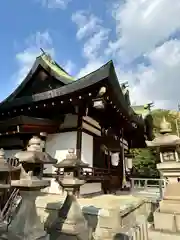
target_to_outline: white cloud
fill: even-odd
[[[147,67],[139,66],[135,74],[139,77],[140,81],[139,85],[134,86],[133,92],[136,96],[138,100],[138,95],[146,99],[155,99],[156,102],[162,104],[162,100],[165,106],[171,107],[175,107],[179,100],[180,78],[180,40],[169,40],[162,45],[152,50],[147,56],[151,64]]]
[[[16,74],[13,77],[18,84],[24,79],[31,68],[37,56],[41,54],[40,48],[42,48],[47,52],[53,56],[54,54],[54,49],[52,45],[52,40],[48,31],[44,31],[46,32],[38,32],[27,39],[26,38],[25,45],[25,49],[20,52],[16,54],[16,58],[18,66],[18,70]]]
[[[172,40],[170,37],[180,30],[180,0],[174,0],[173,3],[168,0],[118,0],[117,4],[112,9],[112,13],[115,21],[116,37],[111,39],[107,28],[103,25],[101,20],[91,14],[83,12],[79,12],[74,15],[73,20],[77,25],[77,40],[84,40],[83,57],[87,60],[85,66],[80,71],[78,75],[79,77],[94,70],[111,58],[113,58],[119,78],[120,82],[129,81],[131,88],[130,90],[132,102],[138,104],[142,104],[154,100],[157,107],[175,108],[179,100],[180,78],[180,39]],[[135,63],[132,61],[142,56],[148,61],[148,66],[145,62]],[[95,34],[99,34],[99,40],[91,41]],[[105,37],[101,35],[101,31],[106,31]]]
[[[64,69],[68,74],[73,75],[73,73],[75,69],[76,66],[75,65],[71,60],[68,60],[66,63],[66,65],[65,63],[63,67]]]
[[[100,67],[104,64],[104,61],[100,59],[97,59],[93,61],[89,61],[82,69],[81,68],[77,75],[77,78],[79,78],[88,74]]]
[[[77,77],[80,77],[84,75],[89,73],[99,67],[103,64],[105,60],[103,56],[101,56],[101,52],[107,44],[110,30],[108,28],[104,27],[103,28],[103,24],[102,20],[92,14],[88,12],[83,11],[79,11],[72,15],[72,20],[77,26],[77,33],[76,35],[78,40],[80,41],[84,40],[82,55],[87,61],[86,65],[81,69],[77,75]]]
[[[109,30],[104,28],[100,28],[98,32],[94,33],[85,43],[83,48],[83,52],[85,57],[90,60],[94,60],[95,58],[99,57],[99,50],[102,49],[103,44],[108,38]]]
[[[66,9],[66,8],[68,5],[72,0],[37,0],[45,7],[53,9],[51,8],[57,8]]]
[[[77,26],[78,30],[76,35],[78,40],[80,40],[86,37],[90,37],[93,33],[95,33],[102,28],[102,21],[97,17],[92,14],[89,13],[85,11],[78,11],[72,15],[72,20]]]
[[[142,54],[152,50],[155,46],[163,41],[172,34],[178,29],[180,29],[180,0],[173,0],[173,4],[168,0],[126,0],[123,5],[121,0],[118,6],[117,4],[113,12],[113,15],[116,22],[117,40],[110,42],[109,51],[112,50],[112,52],[119,50],[120,56],[127,58],[128,61]]]

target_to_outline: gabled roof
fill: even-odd
[[[95,71],[75,81],[71,81],[71,83],[63,86],[62,87],[45,92],[32,95],[33,96],[28,96],[14,99],[13,101],[4,101],[0,106],[0,111],[5,111],[8,109],[15,107],[31,104],[32,102],[36,102],[54,98],[65,97],[70,94],[77,92],[81,92],[85,89],[97,84],[106,80],[106,81],[110,87],[112,92],[112,100],[115,105],[128,117],[129,117],[134,121],[143,124],[143,122],[139,116],[136,115],[134,111],[129,105],[126,101],[122,92],[115,70],[114,65],[112,61],[110,61]]]
[[[48,55],[44,52],[42,52],[44,53],[37,57],[32,67],[29,72],[25,78],[17,88],[4,100],[0,103],[0,105],[5,102],[14,100],[18,95],[32,79],[33,74],[34,75],[40,65],[46,72],[47,72],[57,80],[61,82],[64,85],[72,82],[73,80],[74,82],[74,78],[71,76],[61,67],[54,61],[51,59],[50,55]]]

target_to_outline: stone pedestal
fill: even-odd
[[[71,193],[68,193],[63,205],[58,211],[58,215],[54,222],[50,224],[48,228],[48,232],[50,237],[50,239],[56,239],[60,240],[65,238],[65,236],[75,239],[88,240],[88,234],[89,236],[88,230],[87,223],[84,217],[80,206],[77,201],[75,196]]]
[[[19,210],[17,214],[13,220],[8,230],[7,240],[12,240],[29,240],[44,239],[42,240],[48,239],[47,234],[44,229],[44,225],[43,220],[40,216],[38,216],[35,203],[36,197],[40,195],[40,191],[21,191],[20,193],[22,197],[22,202]]]
[[[121,231],[121,221],[122,221],[119,213],[119,209],[114,209],[110,211],[106,210],[102,210],[99,212],[98,221],[97,225],[96,230],[93,235],[94,239],[96,240],[100,240],[102,239],[107,240],[114,239],[115,235]]]
[[[163,200],[160,203],[159,209],[154,213],[154,226],[156,230],[161,230],[173,232],[180,232],[180,183],[176,182],[178,183],[170,183],[167,185]]]
[[[180,162],[162,162],[157,165],[158,170],[160,170],[163,176],[168,178],[169,183],[166,187],[163,199],[160,203],[159,208],[154,214],[154,226],[156,230],[161,230],[173,232],[180,232],[180,184],[177,180],[179,176],[180,170]]]

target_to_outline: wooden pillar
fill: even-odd
[[[108,163],[108,172],[111,173],[111,161],[110,163],[111,159],[111,156],[109,151],[108,150],[108,155],[107,159]]]
[[[125,160],[124,149],[124,145],[122,142],[122,155],[123,169],[123,174],[122,187],[125,187],[126,185],[126,177],[125,164]],[[122,139],[124,139],[124,129],[122,129]]]
[[[77,133],[76,148],[76,154],[79,160],[80,158],[81,160],[81,156],[82,140],[82,121],[83,115],[82,108],[78,107],[78,116],[77,129]]]
[[[42,151],[45,152],[46,146],[47,133],[45,132],[41,132],[40,135],[40,137],[43,142],[43,147]]]
[[[77,112],[78,116],[77,127],[77,132],[76,147],[76,155],[79,160],[81,160],[81,156],[82,142],[82,122],[83,114],[82,107],[78,106],[78,110]],[[75,190],[75,194],[78,198],[80,195],[80,188],[76,189]],[[80,168],[77,172],[77,177],[80,178],[80,170],[81,172]]]

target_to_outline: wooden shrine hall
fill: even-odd
[[[128,153],[130,148],[142,148],[146,146],[145,140],[152,140],[152,126],[146,126],[149,122],[145,121],[140,114],[136,114],[130,104],[129,94],[124,83],[120,86],[112,60],[95,71],[77,80],[72,77],[62,68],[47,54],[44,53],[37,57],[34,64],[24,80],[10,96],[0,103],[0,148],[4,148],[7,158],[13,157],[14,154],[20,150],[25,149],[28,141],[33,135],[40,135],[44,142],[44,150],[59,161],[63,160],[66,156],[68,149],[72,148],[75,149],[77,157],[89,164],[89,168],[82,170],[81,177],[87,179],[87,184],[84,185],[84,192],[89,192],[93,187],[93,191],[99,191],[103,182],[113,176],[118,180],[117,188],[121,188],[123,177],[125,174],[125,166],[124,155]],[[52,177],[55,172],[54,167],[44,169],[44,177]],[[52,187],[49,191],[56,191],[54,182]]]

